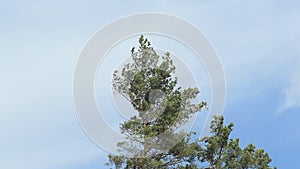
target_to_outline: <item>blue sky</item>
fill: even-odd
[[[107,162],[106,153],[90,141],[81,129],[77,121],[72,98],[72,84],[73,72],[77,58],[84,44],[94,32],[111,21],[127,15],[144,12],[161,12],[174,15],[183,18],[197,27],[208,37],[215,47],[223,64],[227,82],[227,97],[224,114],[226,121],[235,123],[235,127],[232,137],[240,137],[242,145],[253,143],[269,152],[275,165],[279,168],[295,168],[295,163],[299,158],[300,126],[299,122],[300,110],[300,2],[291,0],[287,1],[279,0],[249,1],[228,0],[224,1],[216,0],[191,1],[187,2],[170,0],[166,1],[81,1],[15,1],[0,1],[0,75],[1,79],[0,88],[0,168],[7,169],[81,169],[85,168],[96,169],[106,168],[103,164]]]

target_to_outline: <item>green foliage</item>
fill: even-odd
[[[239,139],[230,139],[229,137],[233,127],[232,123],[226,126],[222,116],[215,116],[211,124],[211,136],[205,137],[199,140],[191,139],[195,133],[175,132],[175,130],[188,120],[191,114],[198,112],[204,107],[206,107],[206,103],[193,104],[192,101],[199,94],[199,90],[195,88],[182,89],[177,83],[177,78],[174,77],[175,67],[170,57],[170,53],[166,53],[160,57],[147,39],[142,36],[139,39],[139,49],[131,49],[132,62],[125,65],[121,72],[115,71],[113,74],[113,89],[128,100],[139,114],[131,118],[120,126],[121,132],[126,136],[127,141],[118,143],[119,150],[126,154],[117,156],[109,155],[109,161],[107,165],[113,166],[117,169],[160,169],[164,168],[195,169],[202,168],[225,169],[269,169],[271,160],[267,153],[262,149],[256,149],[254,145],[250,144],[243,149],[239,147]],[[169,138],[165,140],[161,138]]]
[[[212,135],[208,137],[205,137],[198,141],[198,145],[203,145],[199,146],[197,158],[201,163],[205,162],[209,163],[210,167],[217,169],[236,169],[234,168],[243,169],[272,169],[269,165],[271,159],[268,154],[262,149],[256,149],[253,144],[247,145],[243,150],[239,145],[239,139],[230,139],[229,136],[232,131],[233,124],[231,123],[227,126],[223,124],[224,120],[223,116],[215,116],[213,121],[212,121],[210,126]]]

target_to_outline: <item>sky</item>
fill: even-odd
[[[72,82],[75,65],[81,50],[88,39],[99,29],[112,21],[132,14],[148,12],[160,12],[180,17],[191,23],[204,33],[216,49],[223,66],[226,79],[226,100],[224,114],[226,123],[233,122],[235,126],[231,137],[239,137],[242,146],[253,142],[258,148],[263,148],[269,153],[273,160],[272,164],[284,169],[294,168],[299,157],[300,127],[299,121],[300,111],[300,2],[293,0],[286,1],[280,0],[249,1],[229,0],[223,1],[219,0],[185,1],[170,0],[162,1],[157,0],[149,1],[56,1],[20,1],[2,1],[0,3],[0,75],[1,79],[0,88],[0,168],[7,169],[87,169],[96,169],[109,168],[103,164],[107,162],[107,153],[94,144],[87,136],[79,125],[74,108],[72,90]]]

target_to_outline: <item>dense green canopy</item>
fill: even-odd
[[[201,102],[197,104],[191,102],[199,94],[199,90],[195,88],[182,89],[177,83],[177,79],[174,75],[175,69],[169,52],[160,57],[153,48],[148,40],[141,36],[139,39],[139,49],[131,49],[132,63],[127,64],[120,72],[115,71],[113,75],[113,89],[126,98],[138,112],[138,116],[132,117],[123,123],[120,128],[122,133],[126,135],[127,141],[118,143],[119,148],[123,155],[109,155],[109,161],[107,164],[116,168],[135,169],[159,169],[168,168],[191,169],[205,168],[222,169],[272,169],[269,165],[271,159],[268,154],[262,149],[256,149],[254,145],[250,144],[244,148],[239,147],[239,139],[231,139],[229,136],[232,131],[233,124],[225,125],[223,116],[215,116],[211,124],[211,135],[200,139],[193,139],[194,132],[175,132],[178,128],[189,119],[192,114],[198,112],[204,107],[206,107],[206,102]]]

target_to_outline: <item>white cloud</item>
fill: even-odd
[[[296,107],[300,107],[300,77],[300,71],[293,76],[291,83],[289,87],[284,91],[286,99],[285,100],[283,104],[279,110],[283,111],[289,108]]]
[[[300,106],[300,61],[298,61],[298,65],[296,70],[292,75],[290,79],[289,84],[286,88],[283,89],[284,96],[284,100],[280,105],[278,108],[277,113],[282,113],[292,108],[299,108]]]

